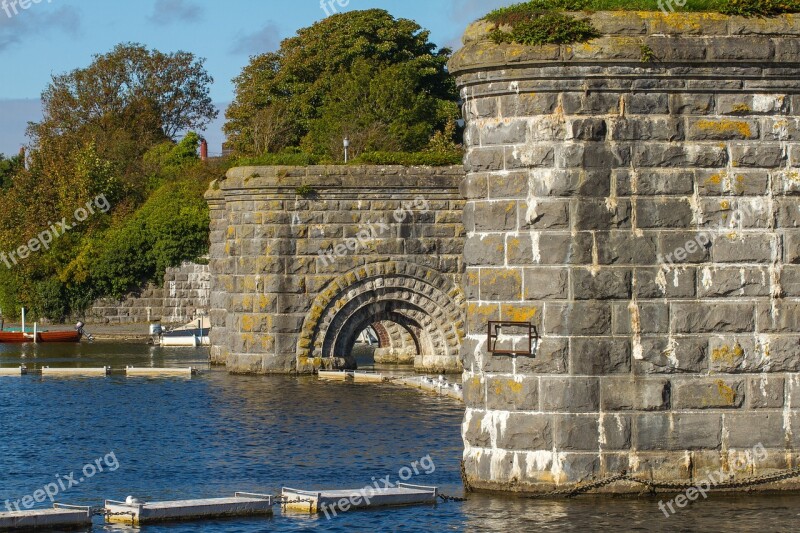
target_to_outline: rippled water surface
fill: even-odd
[[[106,457],[117,470],[99,473],[58,496],[61,502],[89,505],[133,495],[145,500],[227,496],[236,491],[277,493],[282,485],[304,488],[360,488],[388,475],[395,481],[401,469],[429,455],[436,469],[429,475],[417,475],[409,481],[439,486],[444,493],[462,495],[459,471],[461,404],[389,385],[361,385],[318,382],[315,378],[230,376],[221,370],[208,370],[194,379],[128,379],[118,373],[108,378],[52,379],[33,375],[19,378],[0,378],[0,509],[6,500],[17,500],[74,471],[77,481],[84,465]],[[145,527],[146,532],[371,531],[794,531],[800,514],[800,498],[771,496],[729,498],[715,495],[666,519],[653,499],[602,499],[583,497],[567,501],[536,501],[473,494],[467,502],[379,511],[353,512],[336,518],[284,516],[279,512],[271,519],[244,519]],[[0,346],[0,366],[105,366],[122,369],[127,365],[146,366],[192,365],[207,369],[205,350],[160,349],[137,344],[99,344],[68,346]],[[134,531],[123,526],[106,526],[97,521],[94,531]]]

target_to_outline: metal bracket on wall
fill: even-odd
[[[530,357],[535,357],[535,353],[540,338],[536,326],[531,323],[525,322],[488,321],[488,351],[493,355],[523,356]],[[508,349],[498,349],[497,345],[498,341],[502,341],[503,328],[515,330],[516,334],[505,334],[509,337],[518,338],[521,340],[527,338],[527,349]]]

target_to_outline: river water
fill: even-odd
[[[361,385],[318,382],[314,377],[268,377],[232,376],[219,369],[208,369],[206,350],[166,349],[133,344],[84,344],[78,345],[0,346],[0,366],[104,366],[108,367],[194,365],[207,370],[193,379],[129,379],[117,373],[108,378],[46,379],[36,375],[0,379],[0,509],[59,480],[68,488],[70,479],[78,483],[57,495],[57,501],[81,505],[101,505],[104,499],[123,499],[130,494],[147,501],[227,496],[238,490],[277,494],[282,486],[301,488],[357,488],[387,477],[393,482],[417,469],[408,482],[438,486],[446,494],[462,496],[459,468],[461,451],[460,426],[463,408],[459,403],[391,385]],[[275,514],[274,518],[243,519],[143,527],[145,532],[383,531],[792,531],[800,515],[800,498],[792,496],[711,496],[666,519],[654,499],[607,499],[585,496],[566,501],[539,501],[471,494],[467,502],[385,510],[353,512],[332,518]],[[98,520],[92,531],[135,531],[130,527],[104,525]]]

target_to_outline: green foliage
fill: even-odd
[[[86,242],[78,255],[65,270],[63,278],[69,286],[80,286],[96,295],[119,297],[151,280],[160,280],[168,267],[177,265],[186,260],[192,260],[207,253],[209,242],[208,237],[209,219],[208,207],[202,195],[203,186],[196,182],[181,181],[167,184],[155,191],[140,209],[131,216]]]
[[[745,16],[773,16],[785,13],[796,13],[800,12],[800,0],[729,0],[721,12],[727,14]]]
[[[322,164],[332,164],[333,162],[316,155],[305,153],[296,148],[287,148],[278,153],[266,153],[257,157],[240,157],[234,160],[234,166],[306,166]]]
[[[667,4],[666,0],[534,0],[491,11],[484,19],[502,25],[514,25],[528,20],[545,11],[595,11],[614,10],[637,11],[662,11]],[[796,0],[687,0],[684,6],[672,4],[677,12],[715,12],[732,15],[751,16],[772,16],[784,13],[800,13],[800,1]]]
[[[355,156],[365,151],[416,151],[424,148],[433,134],[459,115],[457,90],[445,67],[451,50],[438,48],[429,41],[429,33],[410,20],[396,19],[384,10],[372,9],[336,14],[299,31],[296,36],[284,41],[279,51],[254,57],[236,80],[236,99],[227,112],[226,134],[239,156],[259,157],[266,152],[277,153],[288,147],[302,147],[304,152],[332,160],[343,159],[342,139],[347,135],[351,141],[351,153]]]
[[[641,52],[641,56],[642,62],[653,62],[657,59],[654,51],[649,45],[643,44],[640,46]]]
[[[0,189],[11,185],[13,177],[22,167],[23,163],[20,156],[14,156],[10,158],[6,158],[3,154],[0,154]]]
[[[312,197],[316,194],[316,190],[312,187],[308,185],[300,185],[295,190],[297,195],[306,198]]]
[[[585,42],[600,35],[591,22],[585,19],[578,19],[562,13],[552,12],[541,12],[527,20],[521,20],[511,25],[511,31],[507,31],[497,27],[492,31],[490,36],[495,43],[515,43],[527,45],[562,44]]]
[[[462,164],[463,160],[463,153],[460,148],[451,152],[417,152],[413,153],[403,152],[369,152],[361,154],[358,158],[354,159],[350,164],[387,165],[418,166],[445,166]]]

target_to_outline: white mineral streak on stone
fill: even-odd
[[[672,368],[676,368],[680,365],[676,355],[676,351],[678,344],[676,339],[670,334],[668,338],[667,348],[663,353],[667,358]]]
[[[744,268],[740,268],[740,295],[745,295],[745,290],[747,282],[746,276],[746,272]]]
[[[526,477],[529,479],[535,479],[542,472],[552,469],[553,459],[553,452],[546,450],[539,450],[535,451],[526,452]]]
[[[523,477],[520,461],[521,453],[513,453],[513,459],[512,466],[510,474],[511,479],[521,480]]]
[[[637,197],[632,197],[630,201],[631,201],[631,222],[632,230],[633,234],[637,237],[642,237],[644,234],[642,229],[638,228],[637,201]]]
[[[784,426],[787,437],[791,438],[793,435],[793,431],[791,423],[792,407],[792,394],[800,385],[800,374],[787,374],[788,384],[788,392],[785,396],[785,402],[783,414]]]
[[[762,397],[766,398],[768,396],[768,392],[766,388],[767,382],[766,376],[761,376],[760,380],[759,381],[759,387]]]
[[[722,428],[721,439],[722,449],[727,451],[729,439],[729,425],[725,419],[725,415],[723,414]]]
[[[641,331],[640,310],[635,298],[629,303],[628,308],[630,315],[630,321],[631,331],[633,335],[632,342],[633,357],[637,360],[643,360],[643,348],[641,342]]]
[[[688,197],[688,201],[692,214],[692,223],[697,225],[699,227],[704,223],[704,216],[701,207],[699,185],[699,180],[695,180],[694,187],[694,191],[692,196]]]
[[[535,232],[530,232],[531,246],[531,250],[533,261],[538,264],[541,262],[540,243],[540,232]]]
[[[607,444],[605,432],[604,421],[605,413],[600,413],[598,425],[599,433],[599,437],[598,442],[601,447]]]
[[[759,334],[756,337],[756,352],[758,355],[758,360],[753,366],[763,371],[768,373],[771,367],[770,352],[770,342],[769,337]]]
[[[592,230],[592,265],[590,268],[591,275],[594,277],[598,274],[600,270],[599,261],[599,253],[596,235],[596,231]]]
[[[297,225],[301,224],[301,220],[299,214],[300,213],[294,212],[292,218],[292,225]]]
[[[615,419],[617,423],[617,428],[621,435],[624,431],[624,423],[621,415],[619,414],[614,414]]]
[[[673,287],[678,288],[680,283],[679,274],[679,270],[676,268],[673,272]],[[681,271],[685,271],[687,267],[683,267],[682,266]]]
[[[761,113],[768,113],[781,110],[784,105],[785,99],[785,95],[777,95],[755,94],[753,97],[753,101],[752,105],[753,111]]]
[[[661,269],[660,268],[655,278],[655,282],[660,291],[664,295],[666,295],[666,286],[667,282],[666,277],[666,273],[669,267],[665,266]]]
[[[509,481],[504,474],[506,459],[509,452],[502,450],[493,450],[491,455],[490,474],[491,480],[496,481]]]
[[[708,291],[712,286],[712,275],[710,267],[705,267],[702,272],[701,282],[704,288]]]
[[[610,187],[609,196],[605,200],[606,207],[608,211],[613,211],[617,208],[618,204],[617,191],[617,174],[612,172],[610,183]]]
[[[564,471],[565,454],[561,453],[554,452],[554,456],[552,461],[551,472],[554,481],[556,485],[560,484],[566,479],[566,475]]]
[[[631,472],[635,472],[639,469],[640,465],[640,459],[638,455],[633,451],[629,453],[629,464]]]
[[[518,95],[520,91],[519,87],[519,83],[516,81],[514,81],[510,83],[509,90],[514,92]]]

